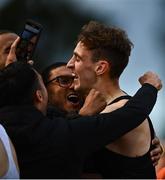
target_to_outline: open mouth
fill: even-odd
[[[74,73],[71,74],[74,76],[74,80],[77,80],[78,78],[78,76]]]
[[[67,100],[71,102],[72,103],[76,104],[79,103],[79,96],[76,94],[71,94],[67,96]]]

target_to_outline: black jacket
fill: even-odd
[[[80,178],[83,164],[86,156],[93,152],[110,143],[132,129],[139,125],[151,111],[155,103],[157,94],[157,90],[153,87],[151,85],[145,84],[125,106],[111,113],[97,115],[90,117],[79,117],[69,121],[66,119],[58,117],[52,120],[47,118],[39,111],[35,107],[31,106],[3,107],[5,108],[0,109],[0,123],[5,127],[16,149],[20,168],[21,178]],[[119,124],[121,125],[119,129]]]

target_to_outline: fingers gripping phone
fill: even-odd
[[[27,20],[25,25],[24,28],[23,32],[21,34],[20,38],[21,38],[19,43],[18,44],[16,51],[17,60],[19,61],[23,61],[27,62],[27,61],[32,59],[33,57],[34,51],[36,47],[38,41],[42,30],[42,26],[38,23],[32,20]]]

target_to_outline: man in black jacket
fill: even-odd
[[[21,178],[80,178],[83,163],[86,156],[100,148],[110,143],[130,130],[140,124],[151,111],[155,103],[157,94],[157,89],[161,89],[161,82],[157,76],[153,74],[149,77],[146,74],[142,87],[126,105],[116,111],[109,113],[101,114],[89,117],[81,117],[69,121],[63,118],[56,118],[52,120],[49,119],[45,116],[47,107],[47,93],[41,77],[30,65],[17,62],[15,62],[6,67],[3,71],[0,72],[0,122],[6,129],[16,149],[18,160],[20,167]],[[118,126],[119,122],[122,126],[119,130]]]

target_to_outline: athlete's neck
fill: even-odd
[[[110,80],[109,78],[108,80],[106,79],[103,80],[103,79],[99,81],[98,81],[95,87],[98,90],[104,95],[108,104],[118,97],[125,95],[127,93],[125,93],[120,89],[119,80],[119,79]]]

